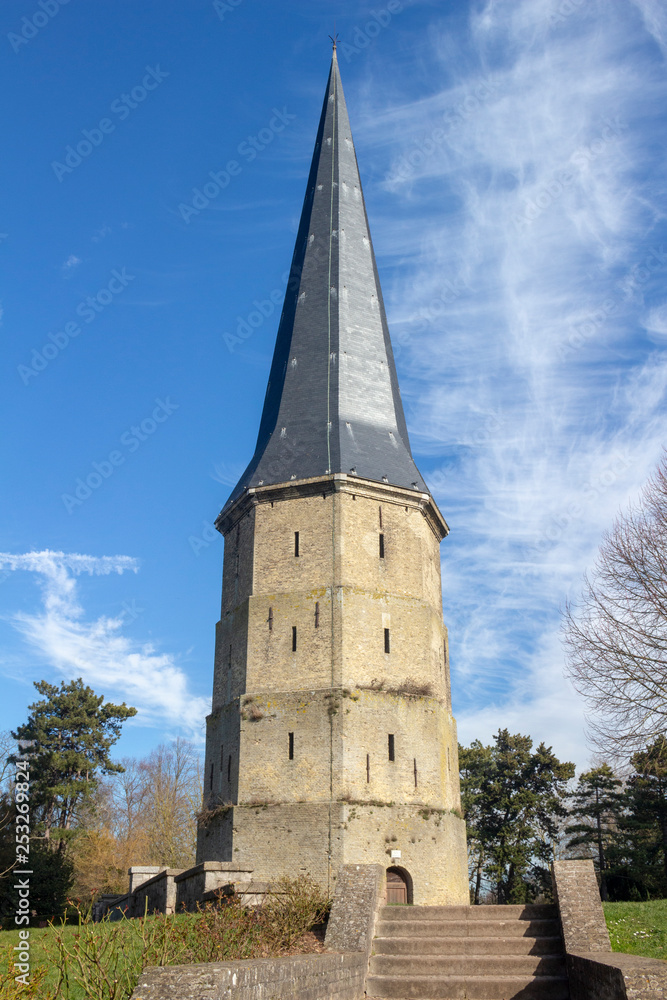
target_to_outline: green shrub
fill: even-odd
[[[143,968],[150,965],[172,965],[266,957],[293,952],[306,931],[323,922],[328,912],[329,902],[319,886],[307,876],[294,879],[281,879],[260,907],[245,906],[242,897],[225,897],[216,905],[210,904],[195,914],[162,915],[93,923],[82,913],[77,927],[53,923],[48,931],[31,933],[31,949],[38,943],[50,971],[40,969],[37,956],[33,951],[32,993],[14,982],[13,958],[10,945],[8,962],[0,970],[0,1000],[117,1000],[126,1000],[131,996]]]

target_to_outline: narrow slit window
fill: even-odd
[[[384,559],[385,555],[385,541],[384,534],[380,532],[379,536],[379,557]]]
[[[414,783],[415,789],[418,785],[418,777],[417,764],[416,757],[413,761],[414,781]]]
[[[299,557],[299,533],[297,530],[294,534],[294,553],[295,557]]]
[[[215,765],[211,764],[210,768],[209,787],[211,791],[213,788],[213,784],[214,766]]]
[[[220,751],[220,768],[221,772],[222,772],[224,765],[224,744],[221,744]]]
[[[395,741],[394,734],[388,734],[388,758],[391,762],[395,761]]]
[[[289,760],[294,760],[294,732],[289,732],[288,735],[288,752]]]
[[[228,756],[227,773],[227,781],[230,782],[231,780],[231,774],[232,756],[230,755]]]
[[[370,781],[370,756],[368,753],[366,756],[366,780],[368,784]]]
[[[319,628],[320,609],[319,602],[315,602],[315,612],[314,616],[315,620],[315,628]]]
[[[232,661],[232,646],[230,643],[229,647],[228,658],[228,667],[231,671]]]
[[[384,628],[384,649],[385,653],[390,653],[390,632],[389,628]]]
[[[451,765],[450,750],[451,749],[447,748],[447,762],[448,772],[451,772]]]
[[[297,627],[295,624],[292,628],[292,650],[294,653],[297,649]]]
[[[383,507],[379,506],[379,525],[381,530],[383,526],[382,515],[382,508]]]
[[[268,625],[269,631],[273,631],[273,611],[272,607],[269,607],[268,618]]]
[[[235,574],[238,578],[239,572],[240,556],[238,552],[236,555]]]

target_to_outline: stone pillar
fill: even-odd
[[[344,865],[337,878],[335,893],[325,939],[326,947],[332,950],[347,952],[363,952],[370,956],[377,912],[384,899],[385,879],[385,871],[383,866],[375,864]]]
[[[167,866],[133,866],[128,869],[129,881],[129,894],[131,894],[142,884],[156,875]]]
[[[553,868],[553,876],[555,895],[559,909],[566,952],[611,952],[611,946],[592,860],[554,861]]]

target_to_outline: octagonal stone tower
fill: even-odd
[[[381,863],[405,889],[409,901],[430,905],[468,902],[465,826],[460,814],[456,727],[451,712],[447,635],[442,616],[439,545],[449,530],[412,459],[348,116],[334,52],[268,385],[255,454],[215,523],[225,539],[221,619],[217,627],[212,713],[207,720],[205,798],[197,861],[222,861],[263,881],[307,871],[331,891],[342,864]]]

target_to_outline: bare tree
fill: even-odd
[[[199,757],[193,745],[179,737],[170,744],[158,746],[140,765],[143,770],[146,789],[146,818],[149,841],[149,852],[154,864],[163,864],[172,867],[186,867],[194,862],[196,843],[196,815],[201,805],[202,795],[202,778]]]
[[[127,868],[132,865],[157,865],[184,868],[195,864],[196,814],[201,805],[202,789],[199,755],[193,745],[180,738],[167,745],[161,744],[144,759],[122,759],[124,770],[99,783],[86,811],[82,815],[77,837],[72,846],[75,869],[75,889],[80,898],[88,898],[98,892],[121,892],[127,889]]]
[[[576,688],[587,700],[590,711],[588,720],[593,743],[605,754],[620,757],[642,748],[667,731],[667,451],[642,491],[639,502],[617,519],[612,530],[605,535],[592,573],[584,578],[583,594],[577,605],[566,605],[563,627],[569,674]]]

